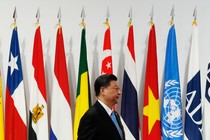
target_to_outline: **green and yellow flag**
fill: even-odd
[[[2,86],[2,81],[1,72],[0,75],[0,140],[4,140],[4,115],[3,111],[4,113],[3,108],[3,95],[2,97],[3,93]]]
[[[85,26],[82,31],[81,40],[80,60],[79,64],[78,81],[77,89],[76,102],[75,116],[74,121],[74,140],[77,140],[77,135],[79,124],[81,118],[84,114],[89,108],[91,104],[90,90],[89,81],[88,67],[87,60],[86,44],[86,40],[85,33],[86,35]]]

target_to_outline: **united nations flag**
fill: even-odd
[[[174,25],[172,25],[169,31],[167,43],[166,53],[165,62],[164,84],[164,92],[162,98],[162,107],[161,116],[162,132],[163,140],[181,140],[183,139],[182,118],[182,107],[180,89],[179,71],[177,54],[176,37],[175,29]]]

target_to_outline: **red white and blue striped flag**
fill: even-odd
[[[50,136],[50,140],[71,140],[73,139],[72,128],[72,121],[70,103],[70,94],[68,78],[65,54],[63,36],[62,31],[62,27],[59,27],[57,31],[56,50],[55,55],[54,74],[55,74],[53,82],[53,91],[51,97],[51,121]]]
[[[123,119],[128,127],[130,131],[135,138],[137,140],[139,139],[139,121],[137,96],[136,85],[136,62],[135,57],[134,42],[133,27],[132,24],[129,28],[128,39],[127,46],[125,52],[125,66],[123,84],[122,94],[121,109],[121,115]]]
[[[27,136],[26,115],[26,107],[24,91],[23,77],[22,70],[21,60],[19,48],[19,44],[18,37],[17,29],[16,26],[13,30],[10,48],[9,55],[9,59],[7,75],[6,97],[6,124],[5,122],[6,130],[5,139],[8,140],[27,140]]]

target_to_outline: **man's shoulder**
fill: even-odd
[[[97,102],[92,106],[85,112],[84,117],[91,117],[91,118],[95,116],[96,116],[100,115],[97,113],[99,113],[98,104]]]

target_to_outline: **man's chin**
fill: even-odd
[[[115,105],[118,104],[119,101],[117,99],[115,102]]]

